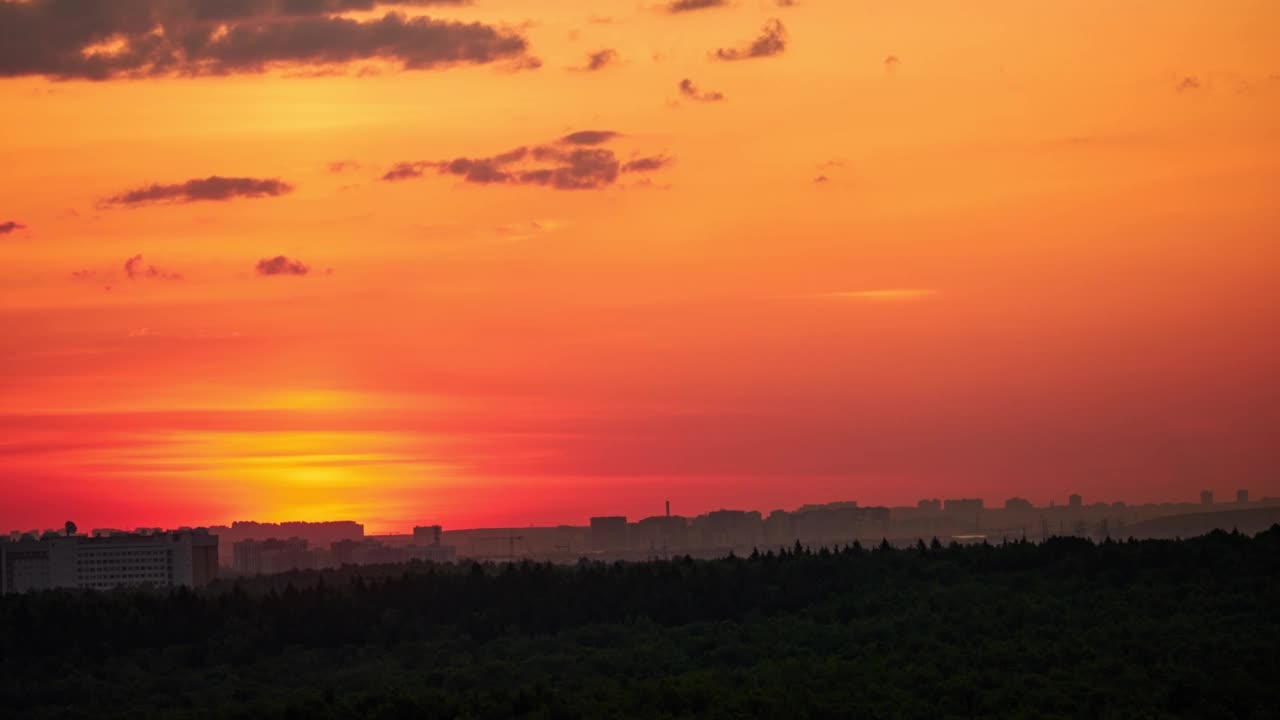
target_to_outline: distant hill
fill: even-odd
[[[1187,538],[1206,534],[1216,529],[1228,531],[1235,529],[1246,534],[1254,534],[1263,531],[1280,522],[1280,506],[1214,511],[1161,517],[1131,525],[1124,530],[1123,535],[1138,538],[1170,539],[1177,537]]]

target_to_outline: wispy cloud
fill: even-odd
[[[561,142],[576,145],[597,145],[605,143],[621,135],[614,131],[585,130],[572,133],[561,138]]]
[[[781,21],[777,19],[771,19],[764,26],[759,36],[749,43],[743,46],[734,48],[721,48],[714,51],[713,56],[718,59],[728,61],[735,61],[768,57],[780,54],[785,51],[787,44],[787,31]]]
[[[619,55],[617,51],[609,48],[605,48],[594,52],[588,53],[585,63],[579,67],[571,68],[574,70],[589,72],[593,72],[602,70],[614,64],[618,61]]]
[[[469,183],[483,185],[518,185],[541,186],[559,190],[601,189],[614,184],[621,173],[640,173],[656,171],[670,164],[674,158],[664,155],[638,157],[623,163],[611,148],[599,147],[621,136],[614,130],[583,130],[566,135],[553,144],[518,147],[503,153],[486,157],[460,157],[449,160],[399,162],[382,176],[382,181],[402,181],[422,177],[431,169],[439,174],[459,176]]]
[[[27,226],[21,223],[14,221],[6,221],[4,222],[0,222],[0,235],[7,234],[20,230],[26,229]]]
[[[138,254],[127,259],[123,265],[127,278],[131,280],[151,279],[172,280],[183,280],[183,274],[166,270],[153,265],[145,265],[142,254]]]
[[[1183,78],[1175,85],[1175,90],[1178,92],[1194,91],[1202,88],[1202,82],[1196,77],[1192,76],[1188,76]]]
[[[662,7],[666,13],[675,14],[720,7],[725,7],[729,4],[727,0],[670,0]]]
[[[679,90],[682,96],[688,99],[700,102],[722,102],[726,99],[722,92],[714,91],[705,91],[701,90],[695,85],[691,79],[685,77],[679,84]]]
[[[300,260],[290,258],[282,255],[269,258],[260,259],[255,266],[256,273],[265,276],[305,276],[310,272],[310,268]]]
[[[132,206],[155,203],[187,203],[203,201],[224,201],[236,198],[259,198],[280,196],[293,191],[293,186],[275,178],[267,179],[211,176],[206,178],[188,180],[182,183],[164,184],[154,184],[130,190],[107,199],[106,204],[122,206]]]

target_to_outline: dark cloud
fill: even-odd
[[[254,198],[280,196],[292,191],[294,187],[278,179],[264,179],[211,176],[203,179],[193,179],[178,184],[154,184],[125,192],[108,199],[106,203],[126,206],[162,202],[187,203],[201,201],[224,201],[239,197]]]
[[[760,35],[746,46],[735,48],[719,48],[713,54],[714,58],[727,61],[732,61],[775,56],[785,51],[787,40],[786,29],[780,20],[772,19],[765,24]]]
[[[830,182],[830,178],[825,175],[820,175],[815,178],[813,182],[816,184],[826,184]]]
[[[591,72],[598,71],[616,62],[618,58],[618,54],[616,50],[606,48],[595,52],[588,53],[586,62],[582,67],[577,69]]]
[[[129,280],[149,279],[178,280],[183,280],[182,274],[164,270],[153,265],[145,265],[141,254],[130,257],[126,260],[123,267]]]
[[[662,169],[674,162],[674,158],[664,155],[658,155],[654,156],[639,157],[625,163],[622,167],[622,172],[649,172]]]
[[[673,14],[718,7],[723,7],[729,4],[726,0],[671,0],[664,6],[665,12]]]
[[[575,145],[599,145],[618,137],[619,133],[612,131],[605,131],[585,130],[572,133],[561,138],[562,142]]]
[[[373,10],[379,7],[394,7],[462,6],[471,4],[470,0],[188,0],[190,4],[204,14],[206,19],[226,20],[241,17],[266,16],[299,16],[333,14]]]
[[[27,2],[0,2],[0,76],[43,75],[60,79],[200,75],[261,72],[277,65],[334,65],[375,58],[397,63],[404,69],[423,69],[462,63],[486,63],[525,56],[528,43],[522,35],[489,25],[440,20],[389,12],[380,18],[359,20],[334,14],[387,6],[459,5],[456,0],[31,0]]]
[[[600,189],[614,184],[621,173],[655,171],[670,164],[673,159],[662,155],[636,158],[623,164],[612,149],[597,146],[620,136],[612,131],[580,131],[561,138],[559,142],[551,145],[523,146],[489,157],[460,157],[449,160],[405,162],[397,163],[381,178],[385,181],[399,181],[421,177],[430,169],[440,174],[457,176],[469,183],[484,185],[523,185],[542,186],[560,190]]]
[[[1198,90],[1202,88],[1202,83],[1198,78],[1191,76],[1187,76],[1180,80],[1175,87],[1176,91],[1182,92]]]
[[[270,258],[263,258],[256,263],[255,270],[257,274],[267,276],[289,275],[294,276],[305,276],[310,272],[310,268],[302,262],[296,259],[290,259],[285,256],[281,255]]]
[[[725,96],[721,92],[715,91],[700,91],[690,78],[685,78],[679,84],[679,88],[681,95],[689,99],[701,102],[720,102],[726,100]]]
[[[436,163],[426,162],[401,162],[396,164],[381,177],[382,181],[397,181],[421,177],[426,169],[430,167],[434,167]]]
[[[353,161],[345,160],[341,161],[330,162],[327,167],[330,173],[343,173],[349,171],[360,169],[360,163]]]
[[[793,7],[799,4],[798,0],[776,0],[775,4],[779,7]]]
[[[6,221],[4,222],[0,222],[0,235],[7,234],[20,230],[25,229],[27,226],[21,223],[14,221]]]

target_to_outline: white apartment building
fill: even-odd
[[[23,592],[56,588],[109,589],[119,587],[201,587],[216,577],[218,538],[201,529],[184,530],[170,532],[96,533],[91,538],[79,535],[68,537],[47,533],[40,537],[30,533],[0,541],[0,593]]]

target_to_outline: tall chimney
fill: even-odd
[[[666,516],[670,518],[670,502],[668,499],[665,504],[666,508]]]

